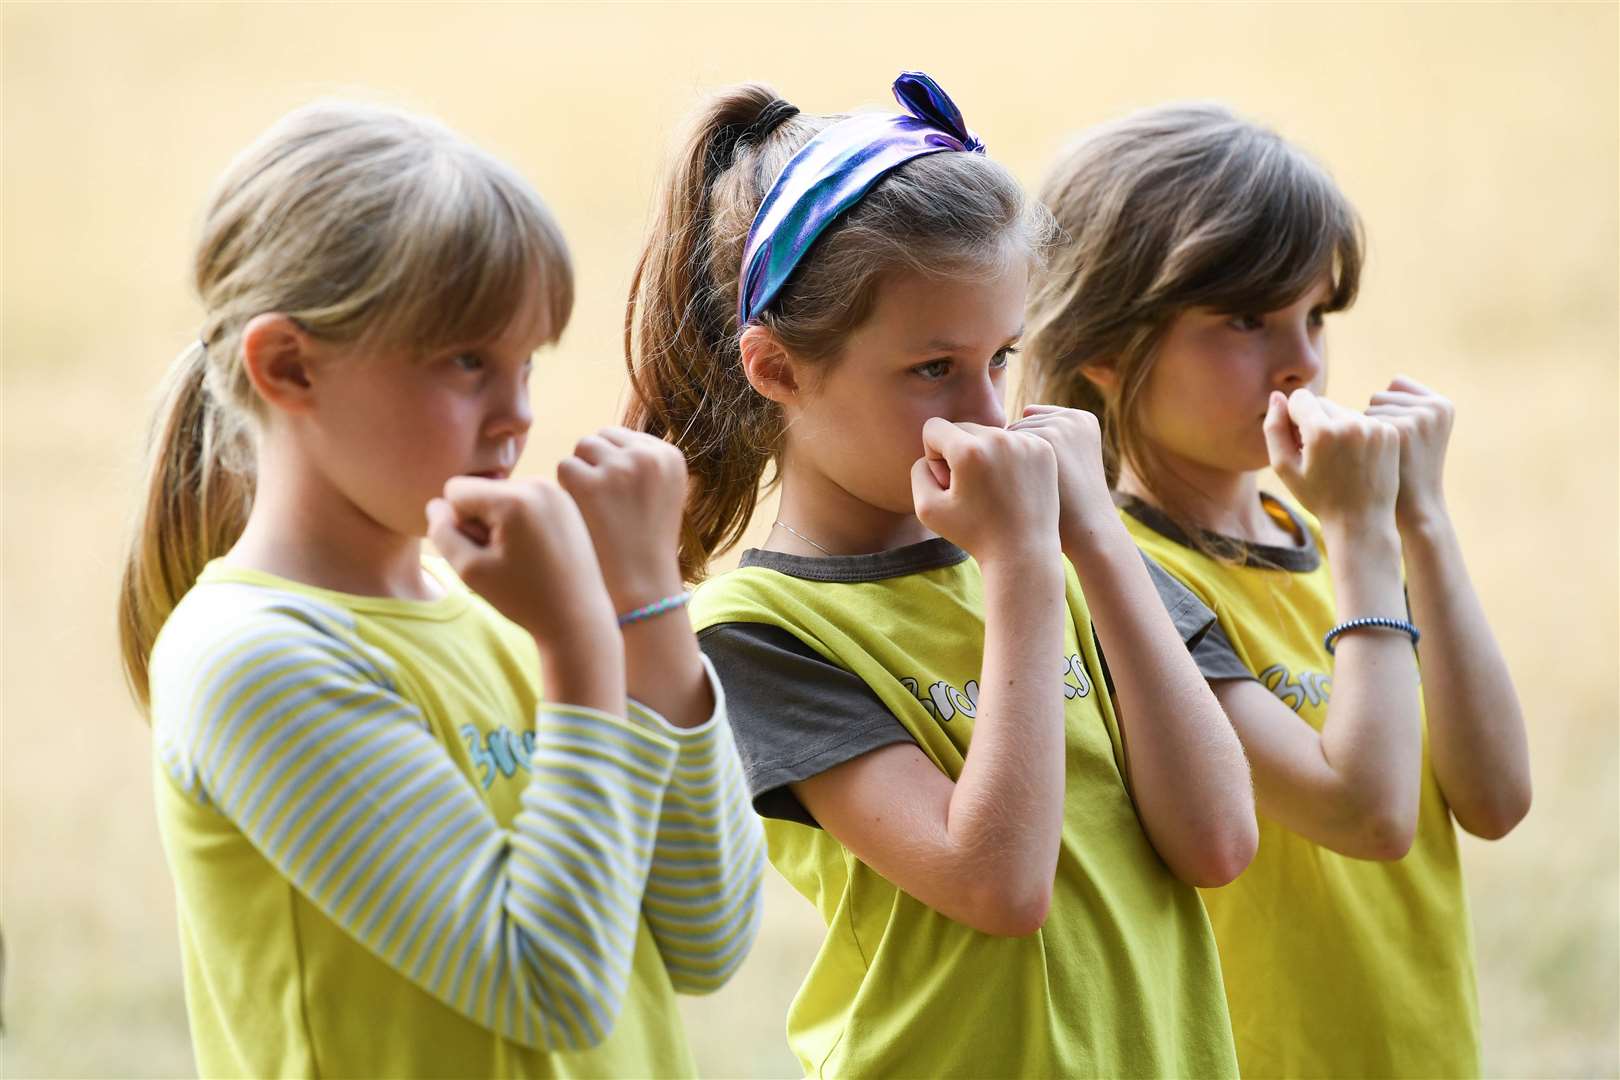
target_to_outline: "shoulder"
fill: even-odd
[[[155,643],[151,660],[152,718],[156,740],[173,772],[199,747],[277,715],[276,709],[303,694],[344,695],[350,687],[395,694],[394,665],[388,656],[360,638],[353,613],[316,598],[250,583],[218,582],[195,585],[170,615]]]
[[[358,636],[355,616],[343,608],[314,597],[250,583],[216,582],[196,585],[183,598],[164,625],[154,645],[152,660],[155,689],[171,689],[175,676],[200,674],[203,668],[239,669],[263,651],[312,649],[324,652],[353,653],[352,660],[360,669],[376,669],[380,653],[364,647]]]
[[[1205,554],[1197,550],[1171,522],[1143,503],[1121,504],[1119,512],[1132,539],[1136,543],[1162,601],[1178,623],[1183,610],[1195,615],[1215,608],[1215,591],[1211,585],[1221,577],[1222,565]]]
[[[792,624],[795,612],[807,611],[814,584],[761,567],[741,567],[705,580],[695,588],[690,605],[691,620],[698,631],[723,623],[758,623],[782,626]]]
[[[744,773],[757,813],[814,826],[813,818],[792,793],[790,786],[880,747],[915,740],[859,675],[827,658],[788,629],[746,621],[711,625],[699,633],[699,642],[725,687],[728,715]]]

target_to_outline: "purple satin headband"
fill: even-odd
[[[769,306],[819,236],[887,174],[916,157],[943,151],[985,152],[984,144],[966,127],[958,107],[930,76],[920,72],[903,72],[892,87],[906,114],[858,114],[824,129],[806,144],[780,172],[755,215],[744,251],[739,288],[739,325],[744,328]]]

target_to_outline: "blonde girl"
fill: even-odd
[[[1213,105],[1154,108],[1091,131],[1061,159],[1041,193],[1066,235],[1030,302],[1029,349],[1034,395],[1096,414],[1123,517],[1135,540],[1219,616],[1195,655],[1249,754],[1261,820],[1260,854],[1236,883],[1204,893],[1219,945],[1244,1076],[1469,1076],[1480,1072],[1471,931],[1453,822],[1482,837],[1502,837],[1525,815],[1531,797],[1525,733],[1515,690],[1466,571],[1442,495],[1442,465],[1454,408],[1415,380],[1398,376],[1360,413],[1320,396],[1327,373],[1325,316],[1354,302],[1362,263],[1361,226],[1344,196],[1319,166],[1274,134]],[[1271,465],[1298,505],[1260,490],[1259,470]]]
[[[1006,370],[1020,339],[1027,277],[1045,237],[1044,222],[931,78],[907,72],[894,84],[903,112],[810,117],[757,84],[723,90],[698,111],[670,165],[631,293],[626,342],[638,397],[628,424],[675,441],[694,473],[681,552],[693,577],[747,526],[768,464],[781,484],[780,514],[765,546],[700,588],[693,606],[702,644],[724,681],[746,771],[777,868],[820,910],[828,932],[788,1016],[788,1038],[806,1074],[837,1076],[1232,1076],[1235,1066],[1213,942],[1193,885],[1229,882],[1249,860],[1256,832],[1246,770],[1238,745],[1183,642],[1209,627],[1185,592],[1173,604],[1187,630],[1180,634],[1107,498],[1095,421],[1073,410],[1039,409],[1009,428],[1003,410]]]
[[[203,1075],[660,1075],[693,1073],[672,994],[716,988],[739,964],[755,931],[763,854],[719,699],[684,619],[661,614],[681,601],[675,546],[685,474],[679,456],[648,437],[613,428],[585,438],[551,482],[509,480],[528,433],[531,355],[563,332],[573,300],[569,255],[550,212],[514,172],[431,121],[381,109],[330,103],[292,112],[235,160],[211,198],[194,267],[204,324],[169,374],[156,420],[146,501],[126,569],[119,611],[128,679],[152,719],[158,821],[176,887],[187,1002],[198,1065]],[[450,561],[423,559],[424,533]]]

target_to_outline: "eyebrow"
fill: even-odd
[[[934,338],[920,345],[915,351],[919,353],[936,352],[942,352],[949,353],[967,350],[967,346],[944,339]],[[1006,340],[1010,342],[1022,337],[1025,332],[1025,328],[1022,324],[1018,329],[1008,336]]]

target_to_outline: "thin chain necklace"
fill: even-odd
[[[800,539],[814,547],[818,550],[830,556],[834,554],[826,548],[803,534],[794,529],[778,518],[772,525],[779,526],[787,531],[794,536]]]

